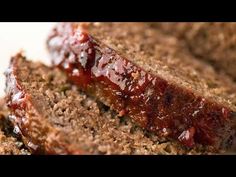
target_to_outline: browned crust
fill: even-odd
[[[32,102],[31,95],[26,92],[23,88],[17,77],[18,73],[18,69],[20,68],[19,63],[20,60],[26,60],[22,53],[18,53],[16,56],[12,57],[11,61],[10,66],[5,74],[7,79],[6,84],[6,94],[7,94],[6,98],[8,106],[11,109],[12,113],[11,119],[15,126],[19,128],[20,132],[19,132],[23,137],[25,144],[32,152],[42,154],[46,153],[47,154],[77,154],[86,153],[81,150],[76,148],[72,145],[68,144],[65,139],[66,135],[61,132],[54,127],[51,126],[49,122],[38,113],[34,106]],[[13,99],[18,96],[17,100]]]
[[[78,85],[85,91],[98,98],[110,106],[122,115],[126,114],[145,128],[155,132],[160,136],[169,137],[180,140],[184,144],[191,147],[198,143],[206,145],[210,145],[217,149],[226,148],[232,148],[235,144],[235,117],[233,111],[228,107],[198,95],[186,88],[181,87],[177,85],[168,83],[165,79],[147,72],[124,57],[116,51],[107,46],[93,36],[91,36],[87,30],[83,32],[83,28],[79,27],[79,31],[74,25],[67,24],[58,26],[48,40],[48,47],[55,65],[56,65],[68,74],[70,80]],[[81,59],[81,54],[87,56]],[[53,46],[49,41],[54,40]]]

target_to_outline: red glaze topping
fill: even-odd
[[[121,116],[128,115],[143,127],[156,133],[159,135],[173,138],[178,140],[188,147],[192,147],[197,143],[208,145],[215,145],[221,143],[220,138],[224,137],[225,130],[229,129],[230,123],[231,112],[228,108],[205,99],[200,96],[196,96],[189,90],[174,85],[159,77],[149,73],[139,67],[116,52],[116,51],[101,43],[82,29],[76,28],[71,24],[60,24],[53,32],[48,41],[48,47],[53,59],[53,64],[57,66],[67,73],[69,80],[76,84],[85,91],[96,96],[105,98],[110,106],[118,112]]]
[[[19,53],[12,59],[10,67],[5,71],[5,75],[7,79],[6,85],[7,101],[7,106],[9,107],[13,114],[9,116],[10,120],[14,123],[14,132],[17,134],[21,134],[26,135],[29,129],[29,127],[28,129],[29,123],[27,119],[23,113],[27,108],[27,103],[29,102],[29,98],[27,94],[23,91],[22,87],[17,83],[16,76],[17,74],[15,70],[15,64],[16,58],[21,57],[22,57],[21,53]],[[26,143],[25,141],[27,147],[33,151],[40,151],[38,145],[34,144],[29,138]]]

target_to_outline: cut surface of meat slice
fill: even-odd
[[[236,43],[235,41],[236,37],[236,22],[199,22],[189,23],[182,22],[180,23],[151,23],[150,25],[154,27],[155,29],[167,34],[175,36],[179,39],[186,44],[186,46],[192,54],[198,57],[198,58],[211,64],[219,71],[227,74],[236,80],[236,73],[235,69],[236,63],[236,49],[235,51]]]
[[[24,146],[23,142],[19,141],[15,136],[13,130],[13,128],[10,122],[7,118],[9,114],[9,112],[6,108],[5,102],[3,98],[0,98],[0,155],[29,155],[30,153]]]
[[[186,148],[173,141],[168,141],[160,139],[152,133],[144,130],[139,127],[128,118],[120,117],[106,106],[81,92],[74,86],[68,83],[65,74],[56,68],[51,68],[40,63],[27,61],[25,57],[20,53],[12,58],[10,66],[6,72],[7,82],[6,90],[7,96],[7,102],[12,114],[11,119],[18,128],[23,137],[25,144],[30,148],[32,152],[42,154],[199,154],[211,152],[211,148],[207,149],[202,146],[192,149]]]
[[[80,89],[95,97],[119,113],[120,116],[127,115],[140,126],[150,131],[154,132],[160,137],[172,138],[177,140],[188,147],[193,147],[197,144],[208,145],[217,149],[226,149],[235,148],[235,128],[236,124],[235,113],[236,109],[235,84],[228,77],[216,73],[212,67],[196,59],[180,46],[175,38],[163,35],[145,23],[63,23],[54,28],[47,41],[48,48],[52,58],[52,63],[66,73],[70,81],[78,85]]]

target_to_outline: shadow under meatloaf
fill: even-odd
[[[16,138],[13,132],[13,128],[11,124],[7,118],[9,116],[9,112],[6,108],[5,102],[3,98],[0,98],[0,155],[28,155],[30,154],[28,150],[25,147],[24,149],[24,144]]]
[[[65,74],[57,69],[50,68],[40,63],[27,61],[20,53],[12,58],[10,66],[6,73],[7,80],[6,85],[7,101],[8,105],[12,112],[12,120],[16,126],[18,126],[26,145],[35,153],[58,154],[202,154],[207,153],[212,150],[201,146],[191,149],[183,147],[174,141],[163,141],[153,134],[140,128],[133,123],[128,118],[120,117],[114,112],[107,107],[82,93],[73,86],[67,83]]]
[[[119,113],[119,115],[126,115],[132,118],[137,124],[146,129],[156,133],[160,137],[168,137],[179,140],[183,144],[188,147],[193,147],[197,144],[207,145],[211,146],[216,150],[222,149],[226,150],[231,148],[235,149],[236,112],[236,98],[235,94],[236,86],[228,77],[215,73],[212,67],[199,61],[187,52],[174,37],[163,35],[145,23],[62,23],[55,27],[49,37],[47,42],[49,51],[52,58],[52,63],[66,73],[70,81],[76,84],[84,91],[89,94],[94,96],[107,105]]]
[[[236,35],[236,23],[234,22],[228,23],[230,22],[215,22],[187,23],[181,22],[183,23],[151,23],[151,25],[158,30],[167,34],[175,36],[184,42],[188,48],[190,52],[199,58],[211,64],[218,70],[227,74],[236,80],[236,74],[235,70],[236,66],[236,41],[235,43]]]

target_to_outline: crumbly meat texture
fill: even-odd
[[[165,35],[152,28],[149,24],[141,23],[64,23],[57,26],[49,37],[47,43],[54,64],[67,73],[70,80],[78,85],[83,90],[97,98],[115,110],[121,115],[128,115],[140,125],[149,130],[156,132],[159,136],[164,137],[169,136],[182,142],[187,146],[192,146],[197,143],[209,145],[210,144],[217,148],[235,146],[235,116],[236,106],[235,85],[230,78],[222,74],[217,74],[212,67],[198,60],[189,53],[175,37]]]
[[[193,149],[186,148],[173,141],[163,141],[153,134],[140,128],[128,118],[120,117],[114,112],[107,107],[82,93],[73,86],[67,83],[65,75],[57,69],[50,68],[42,64],[26,61],[24,56],[19,54],[12,58],[10,69],[6,72],[7,80],[7,85],[6,90],[8,103],[13,115],[12,120],[19,128],[24,138],[26,143],[34,152],[50,154],[204,154],[208,153],[212,150],[205,147],[199,146]]]
[[[235,81],[236,77],[235,67],[236,63],[236,55],[235,49],[236,45],[235,41],[236,37],[236,23],[234,22],[228,23],[230,22],[213,22],[191,23],[185,23],[151,23],[151,26],[155,27],[158,30],[167,34],[176,36],[184,42],[189,49],[192,54],[205,61],[213,65],[217,70],[225,73],[232,77]]]
[[[0,101],[0,155],[28,155],[30,154],[28,150],[24,147],[23,142],[19,141],[13,134],[13,128],[9,121],[7,119],[8,114],[9,116],[9,112],[6,108],[5,102],[3,98],[1,98]]]

